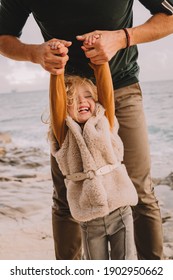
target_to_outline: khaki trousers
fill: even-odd
[[[155,196],[150,173],[150,155],[146,124],[143,110],[141,90],[138,83],[119,89],[115,91],[115,113],[120,125],[119,133],[124,145],[124,161],[129,175],[135,186],[138,193],[139,199],[138,205],[133,208],[135,239],[138,257],[140,259],[152,260],[163,259],[163,240],[160,210]],[[54,242],[56,259],[62,260],[81,259],[81,234],[79,225],[71,216],[67,200],[66,199],[66,189],[63,178],[55,159],[51,157],[52,176],[54,185],[52,216]]]

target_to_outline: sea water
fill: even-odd
[[[13,145],[24,149],[30,147],[35,147],[43,150],[49,153],[49,145],[47,138],[48,125],[44,123],[41,119],[47,120],[49,116],[49,109],[48,111],[49,103],[48,92],[44,90],[43,91],[31,92],[13,92],[0,94],[0,133],[5,132],[11,135]],[[166,176],[173,171],[173,81],[160,81],[158,82],[146,82],[141,84],[143,93],[144,107],[148,129],[150,147],[152,164],[152,173],[154,177]]]

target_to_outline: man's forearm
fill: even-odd
[[[97,64],[102,64],[106,62],[111,60],[112,58],[118,51],[127,47],[143,43],[151,42],[160,39],[169,35],[173,33],[173,15],[168,15],[160,13],[161,14],[156,14],[149,19],[148,21],[141,25],[135,27],[127,28],[129,35],[130,39],[129,41],[127,35],[123,29],[110,31],[104,30],[97,30],[77,36],[78,40],[83,42],[82,48],[85,53],[86,57],[89,58],[92,63]],[[90,43],[88,38],[91,38],[93,36],[100,36],[101,33],[101,37],[99,37],[93,45]]]
[[[168,15],[164,14],[157,14],[153,16],[148,20],[148,21],[143,24],[136,27],[130,28],[128,30],[130,37],[130,45],[134,45],[142,43],[151,42],[160,39],[169,35],[172,33],[173,33],[173,16]]]
[[[13,36],[7,35],[1,35],[0,38],[0,54],[14,60],[21,61],[28,61],[32,62],[37,63],[35,54],[37,50],[38,46],[39,45],[26,44],[22,43],[19,39]]]
[[[61,40],[62,43],[58,45],[60,46],[55,50],[50,48],[49,43],[52,42],[56,41],[61,42],[57,39],[52,39],[47,42],[45,42],[41,44],[27,44],[23,43],[17,38],[13,36],[7,35],[4,35],[0,36],[0,54],[14,60],[19,61],[27,61],[39,64],[40,65],[47,71],[55,75],[58,75],[64,72],[64,68],[69,58],[68,57],[68,47],[71,46],[71,42],[67,41]]]

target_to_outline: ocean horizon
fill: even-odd
[[[42,116],[45,121],[49,115],[49,95],[48,90],[43,89],[43,90],[21,92],[13,90],[10,92],[0,94],[0,102],[1,106],[0,113],[0,133],[8,133],[12,140],[12,145],[21,148],[35,147],[40,149],[49,154],[49,144],[47,140],[47,135],[48,125],[42,122]],[[158,81],[144,82],[140,83],[142,89],[144,109],[147,123],[151,154],[152,166],[152,172],[153,176],[165,176],[173,171],[173,124],[172,120],[173,116],[173,80],[169,80],[167,81]]]

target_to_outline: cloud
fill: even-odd
[[[0,82],[1,86],[0,89],[0,93],[7,92],[12,91],[10,90],[23,91],[34,90],[47,89],[49,84],[49,73],[47,72],[38,65],[33,65],[32,63],[24,62],[17,62],[12,60],[6,59],[5,61],[1,61],[1,67],[3,64],[3,74],[1,71],[0,78]]]
[[[33,66],[29,68],[26,62],[22,62],[18,63],[18,62],[11,61],[9,62],[10,68],[11,70],[9,74],[6,75],[6,78],[10,85],[14,86],[15,85],[19,85],[23,83],[27,84],[29,85],[34,83],[39,79],[44,79],[46,75],[45,71],[40,69],[39,67],[35,67],[35,69]]]
[[[148,44],[146,44],[138,46],[139,50],[139,57],[138,62],[140,66],[140,79],[141,81],[164,80],[172,80],[173,78],[172,74],[173,72],[173,54],[171,49],[172,47],[172,40],[171,36],[166,38],[159,41]]]
[[[12,90],[22,91],[35,90],[48,89],[49,83],[49,73],[42,69],[40,65],[35,64],[27,62],[20,62],[12,60],[2,56],[0,56],[0,65],[1,69],[0,76],[0,93],[9,92]],[[23,33],[20,39],[24,42],[29,43],[39,44],[43,42],[43,39],[40,31],[32,16],[30,16],[23,30]]]

